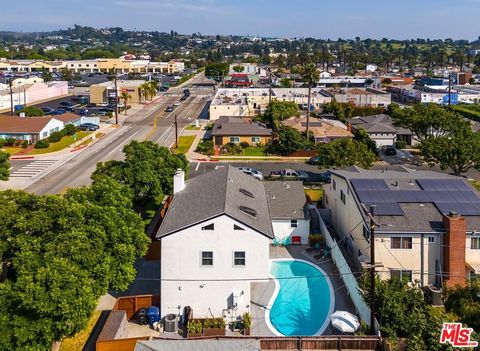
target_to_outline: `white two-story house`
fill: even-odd
[[[282,236],[297,235],[307,239],[309,231],[309,220],[304,211],[306,199],[303,189],[294,182],[290,185],[279,182],[273,186],[268,186],[262,182],[232,167],[225,167],[196,177],[186,182],[182,171],[177,172],[174,179],[174,196],[156,235],[161,245],[161,315],[173,314],[183,314],[185,306],[191,306],[195,318],[216,317],[225,317],[233,319],[248,311],[250,306],[250,285],[252,281],[260,281],[269,279],[269,247],[276,235]]]
[[[345,170],[332,170],[331,183],[324,187],[324,203],[331,213],[331,225],[339,235],[353,247],[361,262],[370,263],[370,220],[369,213],[373,205],[375,225],[375,259],[378,274],[384,279],[399,278],[413,282],[417,281],[423,286],[431,284],[441,287],[444,283],[448,285],[463,284],[473,276],[480,274],[480,196],[465,179],[435,172],[413,170],[403,167],[397,171],[369,171],[356,167]]]

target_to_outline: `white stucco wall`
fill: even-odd
[[[41,131],[39,134],[39,139],[43,139],[49,136],[53,133],[57,131],[63,130],[64,126],[63,122],[54,118],[53,117]]]
[[[175,234],[163,238],[161,246],[161,316],[171,313],[178,313],[178,305],[182,314],[184,306],[192,306],[194,317],[201,318],[213,315],[217,317],[224,315],[233,318],[249,310],[250,300],[250,279],[268,279],[269,273],[269,238],[224,215],[217,218],[189,228]],[[246,267],[234,267],[233,262],[233,251],[246,251]],[[201,267],[201,251],[212,251],[214,258],[213,267]],[[231,301],[233,292],[241,295],[236,308],[232,308]],[[214,230],[202,230],[201,228],[211,223],[215,226]],[[245,229],[244,231],[234,230],[234,223]],[[224,310],[231,308],[228,312]]]
[[[304,245],[308,244],[308,237],[310,229],[310,220],[297,220],[297,227],[291,227],[291,220],[272,220],[272,224],[275,237],[282,241],[287,237],[292,236],[301,236],[301,241]]]
[[[396,134],[392,133],[369,133],[370,138],[374,141],[375,141],[377,147],[379,148],[382,146],[394,145],[396,141]]]

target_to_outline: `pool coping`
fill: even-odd
[[[324,322],[320,328],[313,336],[318,336],[322,335],[325,330],[328,326],[330,322],[330,317],[334,310],[335,302],[335,297],[333,287],[330,278],[323,269],[309,261],[301,259],[291,258],[279,258],[275,259],[269,259],[269,271],[270,273],[271,267],[271,263],[275,261],[299,261],[307,264],[315,268],[323,274],[327,282],[329,288],[330,298],[330,305],[328,315]],[[265,322],[270,331],[277,336],[285,337],[285,335],[279,332],[272,324],[270,320],[270,311],[278,295],[280,287],[279,281],[273,275],[269,273],[270,277],[273,279],[275,286],[274,291],[265,309]]]

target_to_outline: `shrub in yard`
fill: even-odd
[[[222,147],[221,152],[222,154],[231,155],[236,155],[241,154],[243,153],[243,149],[238,145],[234,143],[227,143]]]
[[[72,124],[67,124],[64,129],[66,135],[73,135],[77,132],[78,128]]]
[[[44,148],[48,148],[49,146],[50,145],[48,140],[44,139],[42,140],[40,140],[36,142],[35,147],[35,148],[40,149]]]
[[[27,148],[29,144],[30,143],[26,140],[25,139],[21,145],[22,148]]]
[[[0,139],[0,148],[1,148],[6,145],[6,140],[4,139]]]
[[[5,145],[10,146],[14,146],[16,141],[16,139],[12,138],[8,138],[4,141],[6,141]]]
[[[213,155],[214,153],[214,148],[213,141],[211,140],[201,140],[197,147],[195,151],[202,154],[207,155]]]
[[[398,149],[404,149],[408,146],[407,145],[406,141],[402,140],[397,140],[395,143],[395,147]]]
[[[248,142],[242,142],[238,145],[242,148],[245,149],[249,147],[250,146]]]
[[[49,141],[53,143],[59,142],[66,134],[66,132],[64,128],[63,130],[56,132],[52,133],[49,137]]]

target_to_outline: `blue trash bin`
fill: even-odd
[[[149,325],[153,325],[155,322],[159,322],[160,320],[159,308],[155,306],[150,306],[147,310],[147,315],[148,323]]]

